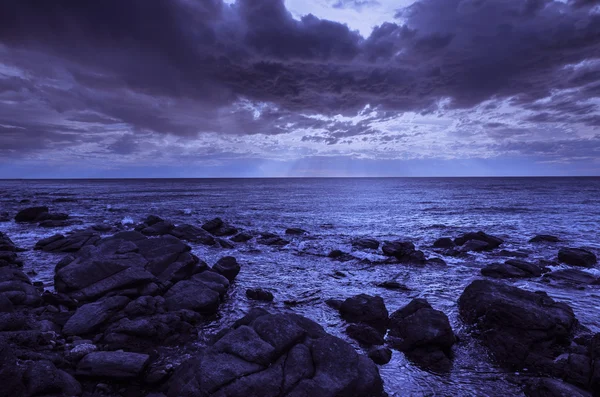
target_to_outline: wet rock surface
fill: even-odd
[[[580,248],[564,248],[559,251],[558,256],[558,260],[563,263],[574,266],[586,267],[590,268],[595,266],[597,263],[597,258],[595,254],[588,250]]]

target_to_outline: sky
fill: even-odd
[[[80,0],[1,0],[0,5],[0,178],[226,177],[600,175],[600,0]]]

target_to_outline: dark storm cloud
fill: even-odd
[[[397,22],[377,26],[367,38],[347,26],[310,15],[294,20],[281,0],[239,0],[231,6],[219,0],[52,0],[3,0],[0,5],[0,62],[21,72],[19,76],[0,73],[0,95],[10,95],[11,101],[37,100],[28,107],[15,106],[7,126],[31,116],[28,111],[44,105],[68,121],[106,125],[123,124],[127,133],[154,132],[193,137],[199,132],[239,134],[276,134],[288,131],[287,126],[327,129],[326,143],[373,132],[367,122],[358,126],[329,124],[308,119],[304,114],[355,114],[368,104],[383,111],[428,113],[438,109],[439,100],[451,98],[451,107],[470,108],[490,99],[513,97],[513,103],[535,112],[532,118],[572,113],[596,126],[597,105],[583,102],[598,95],[599,63],[585,60],[600,53],[600,14],[592,11],[597,1],[573,0],[566,4],[549,0],[421,0],[397,13]],[[553,90],[574,89],[570,103],[555,101],[540,105],[535,101],[552,95]],[[122,154],[131,153],[138,141],[129,136],[109,149]],[[333,6],[362,8],[374,1],[339,1]],[[237,106],[242,100],[270,105],[258,111]]]

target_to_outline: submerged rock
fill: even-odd
[[[203,229],[216,236],[222,237],[223,236],[230,236],[238,233],[238,230],[233,226],[226,223],[220,218],[215,218],[209,221],[202,225],[202,229]]]
[[[194,243],[197,243],[209,246],[212,246],[216,244],[216,241],[212,235],[205,230],[192,225],[184,224],[176,227],[170,231],[170,234],[182,240]]]
[[[414,263],[421,264],[425,263],[426,259],[424,254],[421,250],[416,250],[414,244],[411,242],[397,240],[399,241],[385,241],[382,247],[383,254],[387,256],[394,257],[402,263]]]
[[[530,239],[528,243],[557,243],[561,241],[558,237],[550,235],[536,235],[536,236]]]
[[[280,247],[288,245],[290,242],[273,233],[262,233],[260,238],[257,238],[256,242],[259,244],[271,246],[278,246]]]
[[[388,339],[393,347],[404,352],[409,359],[421,367],[440,372],[449,371],[451,367],[451,348],[454,344],[456,339],[447,317],[443,312],[433,309],[425,299],[415,299],[406,306],[391,314],[388,326],[390,330]]]
[[[357,259],[357,258],[350,254],[337,249],[330,252],[329,251],[328,257],[334,260],[341,262],[345,262]]]
[[[358,355],[349,344],[328,334],[317,324],[306,318],[293,314],[283,314],[273,315],[259,309],[254,309],[218,338],[212,346],[206,348],[199,354],[181,365],[170,380],[168,397],[186,397],[210,395],[228,397],[260,396],[265,397],[293,396],[348,397],[376,397],[383,396],[382,382],[375,364],[365,356]]]
[[[247,289],[246,291],[246,295],[249,299],[253,300],[262,301],[266,301],[268,302],[273,301],[274,297],[272,293],[261,288],[254,288],[252,289]]]
[[[362,345],[367,346],[380,345],[384,345],[384,339],[382,333],[371,326],[367,324],[363,323],[349,325],[346,329],[348,336],[357,341]]]
[[[544,275],[544,280],[549,281],[555,281],[570,284],[577,286],[588,285],[600,285],[600,277],[594,275],[585,271],[577,269],[562,269]]]
[[[465,322],[476,327],[484,344],[493,354],[498,363],[512,370],[526,368],[533,370],[547,369],[562,349],[569,344],[577,322],[571,308],[563,303],[556,302],[543,292],[530,292],[514,287],[486,280],[475,280],[465,290],[458,301],[460,314]]]
[[[434,248],[451,249],[455,247],[455,243],[454,242],[451,238],[446,237],[444,238],[440,238],[435,241],[433,245]]]
[[[252,239],[254,237],[248,233],[242,232],[230,238],[230,240],[237,243],[241,243],[246,242]]]
[[[287,228],[285,232],[286,235],[294,235],[298,236],[299,235],[303,235],[307,233],[306,230],[299,228]]]
[[[567,264],[573,266],[588,267],[589,268],[594,267],[597,262],[597,258],[595,254],[587,250],[580,248],[564,248],[559,250],[558,257],[559,262]]]

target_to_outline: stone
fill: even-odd
[[[481,231],[477,232],[472,232],[464,234],[454,240],[454,243],[459,246],[462,246],[466,243],[474,240],[477,241],[481,241],[487,243],[487,245],[477,244],[478,247],[480,247],[479,250],[492,250],[500,246],[504,241],[497,237],[489,235]],[[471,245],[475,248],[475,243]],[[471,251],[476,251],[475,249],[471,249]]]
[[[82,231],[77,231],[66,237],[61,234],[56,234],[50,237],[41,240],[36,243],[35,248],[37,250],[41,250],[45,252],[64,253],[71,253],[76,252],[86,246],[92,246],[99,242],[101,238],[99,234],[91,230],[84,230]]]
[[[455,243],[454,242],[451,238],[446,237],[444,238],[440,238],[435,241],[433,245],[434,248],[451,249],[455,247]]]
[[[246,295],[249,299],[253,300],[262,301],[266,301],[268,302],[273,301],[274,297],[272,293],[261,288],[255,288],[253,289],[247,289],[246,291]]]
[[[352,241],[352,246],[357,249],[374,249],[374,250],[378,249],[380,244],[377,240],[369,238],[361,238]]]
[[[245,317],[237,321],[233,328],[224,332],[215,343],[181,365],[171,378],[167,395],[171,397],[187,397],[208,395],[224,397],[245,396],[278,397],[320,396],[325,397],[345,396],[350,397],[380,397],[384,395],[382,384],[376,365],[366,357],[360,355],[347,343],[326,333],[319,325],[303,317],[293,314],[272,315],[265,311],[253,310]]]
[[[576,286],[589,285],[600,285],[600,277],[594,275],[588,272],[577,269],[563,269],[551,272],[544,275],[544,281],[554,281],[569,284]]]
[[[382,247],[383,254],[387,256],[394,257],[402,263],[407,263],[424,264],[426,260],[424,253],[422,251],[416,250],[414,244],[411,242],[397,240],[399,241],[385,241]]]
[[[237,234],[238,230],[234,227],[224,222],[219,218],[215,218],[209,221],[202,225],[202,229],[203,229],[216,236],[222,237],[223,236],[229,236]]]
[[[384,365],[390,362],[392,355],[392,350],[386,347],[372,347],[368,352],[368,357],[375,363],[379,365]]]
[[[384,339],[382,333],[371,326],[367,324],[363,323],[349,325],[346,329],[348,336],[357,341],[362,345],[367,346],[380,345],[384,345]]]
[[[281,247],[285,246],[289,244],[289,241],[284,239],[277,235],[270,233],[262,233],[260,238],[257,238],[256,242],[259,244],[263,245],[272,246],[277,246]]]
[[[197,280],[193,279],[180,281],[170,288],[164,296],[166,306],[169,311],[184,310],[190,310],[205,314],[214,314],[218,309],[220,302],[220,293],[212,289],[206,284]]]
[[[15,306],[21,305],[30,306],[35,306],[42,302],[39,291],[33,286],[28,276],[21,271],[16,269],[5,267],[0,267],[0,294],[6,298]]]
[[[559,250],[558,257],[559,262],[574,266],[586,267],[589,268],[594,267],[597,262],[597,258],[595,254],[587,250],[580,248],[564,248]]]
[[[63,332],[67,335],[82,335],[89,334],[97,330],[113,316],[127,305],[131,301],[127,297],[119,296],[115,296],[96,302],[85,304],[78,308],[74,314],[69,319],[63,327]]]
[[[170,234],[182,240],[194,243],[203,244],[203,245],[212,246],[216,244],[216,242],[213,236],[205,230],[201,228],[192,225],[184,224],[185,225],[180,225],[171,230]]]
[[[300,228],[287,228],[285,232],[286,235],[293,235],[297,236],[306,234],[307,233],[306,230],[304,230]]]
[[[139,377],[144,371],[150,360],[150,356],[146,354],[114,351],[115,352],[94,352],[90,353],[81,359],[77,365],[76,374],[79,376],[108,378],[118,380],[125,380]]]
[[[570,343],[577,322],[571,308],[563,303],[556,302],[543,292],[531,292],[514,287],[486,280],[475,280],[465,290],[459,300],[459,312],[465,323],[475,326],[483,343],[492,353],[497,362],[501,365],[512,370],[525,368],[544,371],[551,366],[558,353]]]
[[[513,259],[507,261],[503,264],[495,263],[486,266],[481,270],[481,274],[487,277],[498,278],[523,278],[540,277],[545,270],[545,269],[540,266],[520,260]]]
[[[147,236],[162,236],[171,233],[175,229],[175,225],[168,221],[160,221],[152,224],[152,225],[142,229],[141,233]]]
[[[535,236],[529,240],[529,243],[557,243],[561,241],[558,237],[550,235],[537,235]]]
[[[237,243],[241,243],[246,242],[252,239],[254,237],[248,233],[242,232],[230,238],[230,240]]]
[[[29,364],[23,376],[23,380],[26,390],[27,396],[43,396],[50,395],[73,396],[78,396],[82,394],[82,390],[81,386],[71,375],[64,371],[57,369],[53,363],[49,361],[43,360]]]
[[[32,207],[24,209],[18,212],[15,218],[15,222],[34,222],[38,221],[41,216],[49,211],[48,207],[44,206],[37,207]]]
[[[573,385],[569,384],[557,379],[547,378],[534,378],[528,382],[525,389],[525,395],[528,397],[592,397],[592,394],[580,389]]]
[[[241,269],[240,265],[237,262],[236,258],[229,256],[219,259],[212,269],[212,270],[222,275],[227,278],[231,282],[233,282],[235,278],[239,273]]]
[[[351,323],[364,323],[372,326],[380,332],[384,333],[386,329],[388,320],[388,312],[386,307],[382,298],[378,296],[372,296],[365,294],[360,294],[345,300],[342,304],[339,311],[343,319]]]

